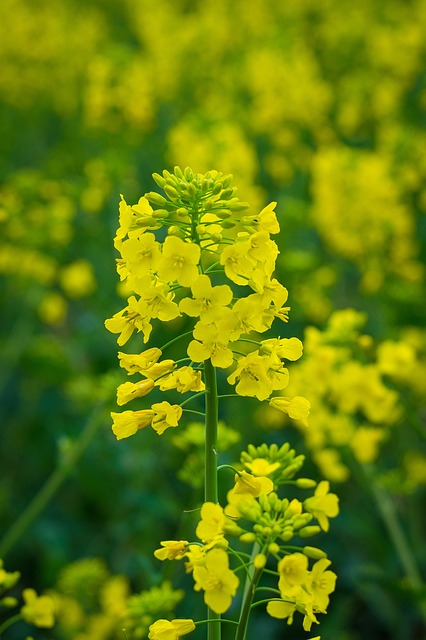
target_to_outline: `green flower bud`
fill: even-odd
[[[242,534],[239,539],[241,542],[246,543],[250,543],[250,544],[255,542],[256,538],[255,534],[252,532],[248,532],[243,534]]]
[[[243,210],[249,207],[249,204],[244,202],[239,201],[239,200],[240,199],[236,198],[231,200],[227,203],[229,209],[234,212]]]
[[[134,223],[136,227],[142,227],[144,228],[154,226],[158,226],[158,221],[152,216],[148,216],[146,217],[142,217],[137,219]]]
[[[222,180],[222,185],[223,189],[226,189],[231,184],[233,179],[233,175],[231,174],[227,174]]]
[[[177,190],[172,186],[168,184],[164,187],[164,190],[168,197],[172,200],[179,200],[180,196]]]
[[[184,170],[184,175],[187,181],[191,181],[192,180],[194,176],[193,172],[190,167],[186,167]]]
[[[316,535],[321,532],[321,528],[317,525],[310,525],[312,526],[308,526],[304,527],[298,531],[298,535],[299,535],[304,538],[309,537]]]
[[[221,199],[224,200],[228,200],[232,198],[234,194],[235,190],[236,189],[230,188],[226,189],[224,189],[221,195]]]
[[[317,483],[314,480],[306,478],[300,478],[296,480],[296,486],[303,489],[308,489],[316,487]]]
[[[228,219],[224,219],[226,220],[222,220],[221,225],[224,229],[230,229],[234,227],[235,227],[236,223],[235,221]]]
[[[165,187],[166,181],[162,176],[157,173],[153,173],[152,176],[157,185],[161,188]]]
[[[255,569],[263,569],[266,564],[267,558],[264,553],[260,553],[255,556],[253,560],[253,565]]]
[[[163,218],[168,218],[170,214],[170,212],[165,209],[158,209],[154,211],[153,212],[152,216],[156,219]]]
[[[325,552],[318,548],[309,546],[305,546],[303,549],[303,553],[308,557],[316,560],[327,557],[327,555]]]
[[[18,605],[19,602],[17,598],[11,596],[7,596],[1,599],[0,600],[0,605],[1,605],[7,608],[12,608]]]
[[[169,235],[175,236],[183,238],[185,235],[181,229],[177,226],[174,225],[169,227],[168,234]]]
[[[230,210],[228,209],[216,209],[213,211],[216,216],[223,220],[230,217],[232,214]]]
[[[164,205],[167,201],[163,196],[155,192],[149,192],[145,194],[145,196],[150,203],[156,205],[160,206],[164,206]]]
[[[223,185],[221,182],[217,182],[214,186],[212,191],[213,195],[215,195],[219,194],[223,187]]]
[[[186,192],[189,197],[193,198],[196,196],[197,192],[197,190],[193,183],[192,182],[188,184]]]
[[[184,175],[180,167],[179,166],[175,166],[174,169],[174,174],[180,179],[181,179],[185,176]]]
[[[280,550],[280,548],[278,544],[274,542],[268,545],[268,552],[272,554],[278,554]]]
[[[294,533],[293,529],[284,529],[284,530],[280,537],[283,541],[287,542],[293,538],[294,534]]]
[[[184,217],[188,215],[188,209],[185,208],[185,207],[181,207],[176,210],[176,214],[181,217]]]

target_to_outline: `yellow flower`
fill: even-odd
[[[279,619],[283,619],[288,618],[288,624],[292,624],[293,620],[293,616],[296,610],[296,606],[294,603],[281,600],[274,600],[267,603],[267,611],[270,616]]]
[[[138,397],[142,397],[150,393],[150,392],[154,387],[154,382],[151,380],[143,380],[137,383],[127,382],[120,385],[117,390],[117,404],[121,406],[125,404],[131,400]]]
[[[305,510],[313,515],[317,519],[320,526],[324,531],[329,531],[329,523],[328,518],[337,516],[339,512],[338,499],[337,495],[328,492],[330,486],[328,481],[321,481],[316,488],[314,496],[306,499],[303,503]]]
[[[331,561],[326,558],[322,558],[313,565],[311,572],[310,590],[313,597],[313,604],[320,610],[325,611],[329,603],[329,594],[334,591],[337,577],[335,573],[329,570],[326,570],[331,563]]]
[[[141,354],[126,354],[122,352],[118,352],[118,357],[120,361],[120,366],[128,371],[129,375],[143,371],[149,368],[156,363],[162,355],[162,351],[155,347],[143,351]]]
[[[233,282],[239,285],[246,285],[252,274],[255,264],[247,255],[250,248],[250,243],[245,241],[227,246],[222,252],[220,262],[224,267],[226,276]]]
[[[187,242],[175,236],[167,236],[163,244],[162,255],[158,267],[158,274],[161,279],[167,282],[172,282],[176,281],[183,286],[187,287],[191,286],[199,274],[198,265],[200,258],[200,247],[196,244]]]
[[[280,575],[279,584],[279,588],[283,596],[290,589],[295,586],[299,586],[305,583],[308,577],[308,559],[303,553],[294,553],[283,557],[278,564],[278,570]]]
[[[194,578],[196,582],[196,587],[203,589],[205,591],[204,598],[205,603],[216,613],[220,614],[225,612],[230,606],[239,584],[239,579],[229,567],[229,563],[228,554],[223,549],[215,548],[206,553],[205,566],[194,566]]]
[[[302,356],[303,350],[303,343],[297,338],[293,337],[288,339],[273,338],[261,341],[262,346],[261,351],[264,351],[269,354],[275,354],[281,358],[293,361],[297,360]]]
[[[252,396],[256,397],[260,400],[264,400],[269,397],[273,389],[273,384],[267,374],[267,367],[269,363],[269,358],[265,356],[260,356],[258,351],[254,351],[245,356],[238,359],[236,370],[226,379],[230,384],[234,384],[238,380],[235,389],[238,394],[244,396]]]
[[[201,519],[197,526],[196,531],[196,536],[204,542],[208,542],[217,536],[223,533],[225,522],[225,516],[222,507],[218,504],[207,502],[201,506]]]
[[[163,434],[166,429],[170,427],[176,427],[180,418],[182,415],[182,408],[178,405],[171,405],[166,401],[153,404],[151,407],[154,413],[154,417],[152,419],[152,427],[159,435]]]
[[[268,476],[278,469],[280,468],[280,463],[276,462],[272,463],[264,458],[257,458],[249,462],[244,463],[247,468],[256,476]]]
[[[113,420],[112,430],[118,440],[134,435],[137,431],[150,425],[155,413],[153,410],[141,410],[139,411],[126,411],[119,413],[112,412],[111,416]]]
[[[195,325],[193,333],[195,339],[190,342],[187,349],[188,355],[193,362],[201,362],[210,358],[213,366],[220,368],[226,368],[230,367],[233,361],[233,352],[228,346],[230,333],[222,330],[217,324],[210,323],[208,324],[201,321]]]
[[[22,594],[25,603],[21,609],[21,615],[25,621],[38,627],[45,628],[50,628],[54,626],[54,601],[48,596],[37,596],[35,589],[24,589]]]
[[[286,397],[278,397],[280,396],[271,398],[269,405],[277,410],[287,414],[290,418],[301,421],[306,426],[308,426],[308,418],[310,411],[310,402],[305,398],[300,396],[296,396],[292,398]]]
[[[212,311],[220,311],[222,307],[226,307],[231,302],[233,295],[231,288],[227,285],[223,285],[212,287],[210,279],[207,275],[199,275],[190,288],[194,298],[185,298],[180,301],[179,306],[181,311],[192,317],[202,317],[207,321]]]
[[[180,393],[184,393],[188,391],[192,391],[196,392],[205,390],[205,385],[201,378],[201,371],[197,371],[189,366],[184,366],[176,370],[169,375],[159,379],[157,383],[161,391],[175,389]]]
[[[195,629],[195,625],[192,619],[175,619],[171,621],[160,619],[150,625],[148,637],[151,640],[178,640],[180,637],[189,633]]]
[[[144,343],[148,341],[152,328],[151,324],[146,316],[143,312],[143,307],[134,295],[128,299],[128,306],[124,309],[116,313],[113,317],[106,320],[104,324],[107,329],[112,333],[116,333],[120,334],[116,342],[122,347],[130,338],[135,330],[144,332]]]
[[[166,559],[170,560],[174,559],[179,560],[183,558],[187,551],[188,544],[190,544],[185,540],[175,541],[161,541],[160,543],[163,548],[158,549],[154,551],[154,555],[157,559],[162,560]]]
[[[235,479],[236,483],[232,491],[235,495],[242,495],[249,494],[257,498],[261,493],[266,494],[270,493],[273,489],[273,483],[268,477],[256,477],[243,470],[240,475],[235,474]]]

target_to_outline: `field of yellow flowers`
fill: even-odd
[[[0,640],[176,640],[182,636],[202,640],[238,639],[402,640],[426,640],[426,91],[426,0],[364,0],[346,5],[336,0],[215,0],[91,0],[1,0],[0,17]]]

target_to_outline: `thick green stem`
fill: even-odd
[[[217,389],[216,372],[210,360],[204,362],[205,368],[206,400],[206,413],[205,456],[205,501],[217,503],[218,499],[217,466],[217,439],[218,417],[218,400]]]
[[[204,485],[205,495],[205,502],[209,502],[218,503],[217,460],[217,440],[218,418],[218,401],[216,371],[210,359],[204,362],[204,366],[206,391],[206,400],[205,407],[206,411],[205,424],[205,481]],[[220,640],[221,632],[220,616],[208,608],[208,620],[211,621],[207,626],[208,632],[208,640]]]
[[[104,418],[104,412],[98,407],[92,414],[88,420],[84,428],[63,461],[52,473],[45,483],[6,533],[0,542],[0,557],[4,558],[32,523],[45,508],[54,495],[75,466],[77,462],[86,449],[93,438]]]
[[[237,630],[235,640],[245,640],[252,602],[256,588],[263,571],[263,569],[255,569],[251,566],[251,570],[247,578],[244,590],[242,606]],[[252,559],[259,553],[260,549],[258,543],[254,543],[252,554]]]

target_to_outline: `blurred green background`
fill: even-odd
[[[253,213],[275,200],[280,223],[278,277],[290,291],[291,322],[278,328],[282,336],[306,336],[306,360],[294,366],[294,389],[313,402],[310,432],[278,424],[254,402],[224,404],[221,417],[240,435],[240,445],[223,439],[224,459],[238,460],[238,450],[249,442],[288,442],[307,457],[306,474],[330,479],[341,500],[341,515],[322,541],[339,576],[338,589],[321,626],[323,639],[354,640],[361,638],[417,639],[426,638],[419,605],[426,589],[409,579],[379,504],[391,506],[419,571],[426,575],[425,521],[425,379],[426,93],[426,2],[422,0],[365,0],[346,6],[336,0],[265,1],[129,0],[2,0],[0,7],[0,396],[0,551],[9,570],[21,570],[24,583],[40,590],[56,585],[65,565],[88,557],[102,558],[113,574],[126,574],[135,593],[160,582],[162,568],[152,555],[160,540],[176,537],[182,511],[200,500],[200,489],[188,483],[199,463],[199,445],[188,436],[182,443],[147,432],[118,444],[111,432],[109,411],[115,411],[115,388],[124,379],[118,368],[115,337],[106,331],[102,322],[125,305],[117,286],[112,239],[117,226],[119,193],[131,204],[155,187],[150,173],[187,165],[200,173],[213,169],[232,173],[241,199],[250,202]],[[50,501],[20,532],[14,524],[52,473]],[[271,638],[306,637],[302,632],[259,616],[251,633],[270,628]],[[34,637],[113,638],[114,631],[80,631],[80,635],[51,630]],[[164,344],[172,329],[157,327],[149,345]],[[186,615],[200,598],[191,595],[182,610]],[[349,307],[366,315],[338,313]]]

